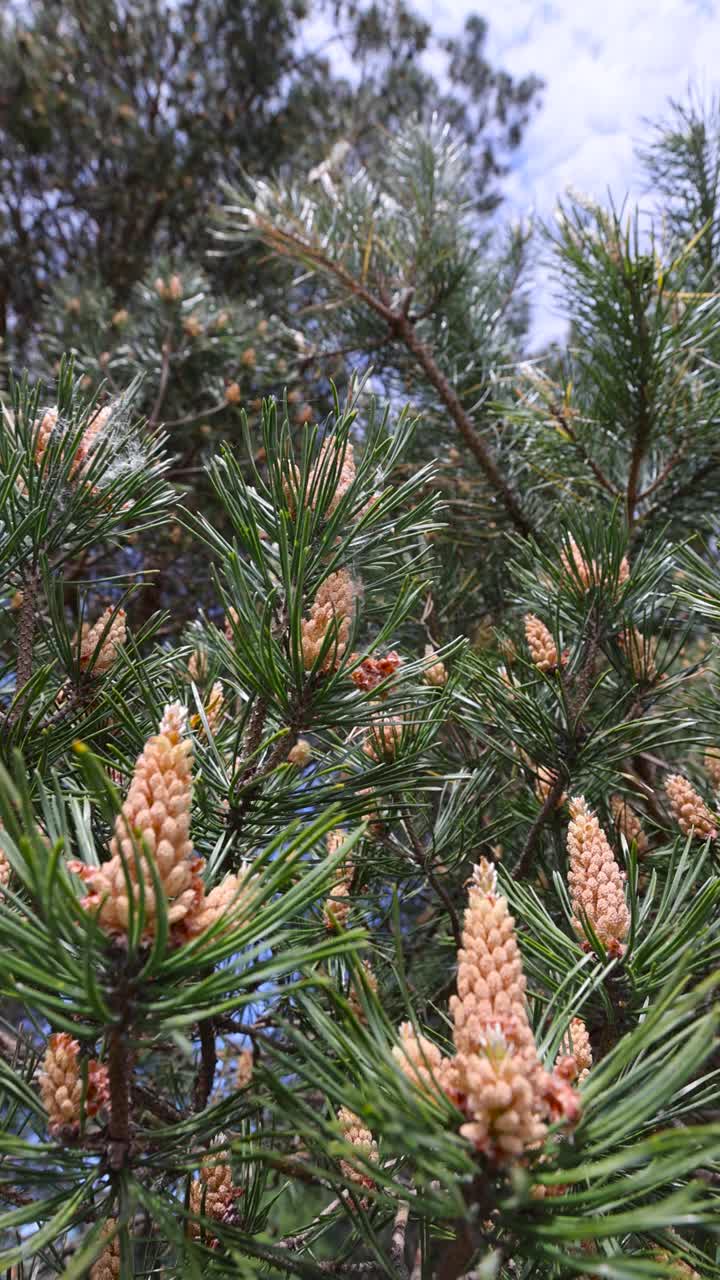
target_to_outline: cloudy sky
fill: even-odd
[[[465,14],[475,10],[485,15],[490,25],[490,51],[494,60],[516,75],[534,71],[547,81],[543,107],[528,131],[508,191],[513,206],[520,215],[533,210],[545,215],[552,211],[557,195],[569,185],[602,198],[609,188],[618,201],[627,193],[642,203],[652,199],[644,190],[633,149],[644,133],[643,120],[663,115],[668,97],[682,97],[690,79],[701,88],[712,89],[720,78],[720,0],[484,0],[416,0],[417,6],[439,31],[456,31]],[[535,329],[538,340],[563,333],[563,321],[554,313],[551,298],[541,290]]]

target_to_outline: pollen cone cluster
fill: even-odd
[[[541,672],[552,672],[562,663],[562,658],[558,653],[557,647],[550,631],[536,615],[529,613],[524,618],[524,626],[527,644],[532,662]]]
[[[90,1280],[119,1280],[121,1272],[121,1260],[119,1236],[116,1234],[108,1244],[90,1269]],[[109,1219],[106,1225],[105,1235],[109,1235],[115,1230],[116,1224],[115,1220]]]
[[[351,674],[351,678],[356,687],[365,692],[374,690],[377,686],[394,674],[402,664],[402,660],[397,652],[393,652],[378,658],[371,656],[365,657]],[[353,654],[351,659],[355,659],[358,655]],[[384,692],[380,696],[384,697],[388,694]]]
[[[0,847],[0,888],[8,884],[10,880],[12,871],[11,865],[4,851]],[[3,824],[0,819],[0,830],[3,830]]]
[[[705,752],[703,762],[705,770],[715,790],[720,790],[720,750],[717,748],[710,748]]]
[[[362,961],[362,976],[352,977],[348,997],[348,1002],[351,1010],[359,1022],[367,1022],[365,1009],[362,1000],[362,996],[367,988],[375,995],[378,990],[378,982],[370,961],[366,959]]]
[[[208,667],[208,658],[207,651],[202,648],[199,648],[193,651],[188,663],[188,675],[190,679],[196,683],[200,683],[206,678]]]
[[[356,470],[353,447],[351,443],[347,440],[334,493],[327,509],[327,514],[333,513],[349,489],[355,478]],[[337,455],[339,451],[337,441],[333,436],[323,443],[320,453],[318,463],[318,470],[332,454]]]
[[[666,780],[665,789],[674,818],[683,833],[704,840],[708,838],[715,839],[717,835],[717,828],[714,818],[704,801],[686,778],[679,774],[671,774]]]
[[[312,511],[317,508],[320,484],[326,490],[329,479],[328,469],[335,470],[340,450],[335,436],[330,436],[323,442],[316,461],[308,477],[307,500]],[[325,511],[328,516],[332,515],[347,492],[355,478],[356,472],[353,447],[351,443],[346,441],[334,490]],[[285,496],[291,514],[295,514],[300,485],[300,473],[297,467],[292,466],[290,476],[283,484]]]
[[[71,464],[70,473],[73,477],[84,466],[94,443],[98,436],[107,425],[114,411],[114,405],[111,404],[97,410],[93,415],[83,433]],[[41,419],[35,423],[35,445],[34,449],[35,461],[39,466],[47,449],[51,437],[57,426],[59,416],[57,406],[46,410]]]
[[[238,612],[232,605],[228,610],[224,622],[224,633],[228,643],[234,644],[234,629],[238,627],[240,620]]]
[[[338,1118],[345,1141],[351,1144],[358,1152],[364,1160],[372,1164],[377,1164],[379,1158],[377,1145],[370,1130],[364,1126],[363,1121],[343,1106],[338,1113]],[[372,1177],[362,1168],[357,1168],[348,1161],[341,1160],[340,1165],[343,1174],[348,1181],[365,1188],[371,1188],[375,1185]]]
[[[639,630],[633,627],[627,629],[619,634],[618,639],[620,646],[626,655],[632,671],[636,679],[650,682],[656,679],[657,673],[656,663],[645,638]]]
[[[603,575],[601,566],[594,560],[585,558],[572,535],[568,539],[568,551],[561,554],[561,563],[567,575],[574,583],[579,584],[586,590],[601,584]],[[617,585],[621,586],[628,581],[630,573],[629,563],[627,557],[623,557],[618,568]]]
[[[58,409],[54,407],[46,410],[41,419],[35,424],[34,453],[36,463],[40,465],[57,422],[58,416]]]
[[[231,1224],[234,1213],[235,1202],[242,1193],[233,1183],[231,1167],[225,1163],[202,1165],[199,1178],[193,1181],[190,1187],[189,1208],[192,1215],[214,1220],[220,1223]],[[202,1226],[194,1221],[190,1226],[191,1235],[196,1238],[202,1234]]]
[[[425,667],[422,673],[422,678],[425,683],[433,687],[442,687],[447,683],[448,675],[445,665],[442,660],[438,660]],[[426,660],[433,657],[435,653],[434,647],[428,644],[425,648],[424,655]]]
[[[648,838],[636,813],[624,797],[620,793],[611,797],[610,806],[617,831],[624,836],[629,845],[635,841],[638,857],[642,857],[648,848]]]
[[[525,1005],[525,980],[515,933],[506,898],[497,892],[495,869],[484,859],[475,867],[458,958],[457,994],[450,999],[456,1055],[446,1072],[448,1091],[468,1117],[460,1132],[492,1161],[500,1165],[515,1161],[544,1140],[548,1120],[564,1117],[568,1120],[578,1119],[579,1103],[567,1080],[545,1071],[540,1062]]]
[[[437,1045],[422,1034],[418,1034],[410,1021],[401,1024],[398,1030],[400,1044],[393,1047],[392,1054],[401,1069],[411,1082],[426,1092],[435,1093],[444,1087],[449,1063],[448,1059],[444,1057]]]
[[[700,1280],[699,1273],[694,1270],[688,1263],[665,1250],[658,1250],[653,1255],[654,1260],[670,1268],[673,1280]]]
[[[125,644],[127,632],[125,611],[121,609],[114,613],[109,606],[92,626],[84,622],[81,630],[79,664],[82,671],[91,670],[93,676],[102,676],[110,670],[114,663],[119,649]]]
[[[217,931],[217,937],[231,929],[238,923],[238,916],[247,904],[247,891],[250,878],[247,872],[227,874],[222,881],[199,899],[195,908],[190,914],[187,921],[187,932],[191,937],[199,935],[218,923],[221,919],[225,921],[224,929]]]
[[[114,412],[114,405],[111,404],[103,407],[94,414],[84,432],[72,463],[70,475],[73,476],[84,467],[97,438],[106,427]]]
[[[243,877],[231,874],[206,895],[201,877],[204,862],[194,855],[190,831],[190,811],[192,796],[192,743],[187,734],[187,712],[178,702],[166,707],[157,734],[149,739],[137,761],[128,793],[115,824],[115,834],[110,845],[111,859],[95,869],[77,861],[69,863],[69,869],[80,876],[91,889],[82,904],[96,914],[100,927],[118,937],[127,934],[132,910],[144,905],[143,937],[148,940],[156,934],[158,910],[156,880],[163,894],[173,941],[181,942],[204,931],[227,913],[229,926],[235,923]]]
[[[94,1060],[87,1063],[87,1085],[84,1085],[79,1043],[64,1031],[50,1035],[38,1079],[42,1102],[48,1116],[48,1128],[51,1133],[57,1133],[67,1127],[73,1129],[79,1127],[83,1108],[86,1117],[93,1118],[108,1100],[107,1068]]]
[[[303,619],[301,626],[301,637],[303,664],[306,670],[310,670],[316,663],[329,636],[321,667],[324,672],[336,668],[346,649],[354,607],[356,592],[350,575],[346,569],[340,569],[329,576],[319,588],[307,618]]]
[[[351,905],[351,891],[354,872],[352,857],[348,857],[346,861],[338,866],[336,873],[336,881],[331,895],[324,904],[323,915],[326,928],[331,931],[344,928],[350,913]],[[347,834],[339,827],[330,831],[326,838],[327,853],[331,858],[342,845]]]
[[[580,1018],[575,1018],[570,1022],[569,1033],[561,1047],[563,1052],[573,1058],[577,1072],[577,1082],[582,1083],[587,1077],[593,1061],[589,1035],[584,1022]]]
[[[625,877],[618,864],[597,818],[581,796],[570,800],[570,822],[567,837],[569,864],[568,875],[572,906],[575,913],[573,925],[580,938],[585,936],[581,916],[585,915],[604,946],[617,954],[621,953],[630,925],[630,913],[625,899],[624,884]]]
[[[313,753],[311,744],[306,738],[298,738],[288,754],[288,763],[294,765],[299,768],[305,768],[312,761]]]
[[[157,920],[156,890],[149,858],[153,859],[155,871],[166,900],[170,927],[182,926],[197,909],[203,892],[199,874],[203,864],[194,856],[189,830],[192,793],[192,743],[186,735],[186,711],[176,702],[166,708],[157,734],[149,739],[136,763],[130,789],[115,824],[115,834],[111,842],[111,859],[96,869],[73,863],[71,869],[81,875],[91,890],[83,905],[97,912],[100,925],[110,933],[127,933],[130,917],[130,894],[135,908],[139,906],[142,891],[144,902],[144,937],[155,935]]]
[[[206,717],[211,734],[215,735],[222,720],[224,712],[224,693],[221,681],[215,681],[211,689],[205,709]]]
[[[364,754],[377,763],[388,762],[395,759],[403,735],[403,722],[397,717],[380,718],[369,728],[363,747]]]
[[[245,1049],[240,1052],[237,1061],[235,1083],[237,1090],[241,1090],[247,1087],[250,1083],[252,1079],[254,1067],[254,1055],[252,1049]]]
[[[544,804],[555,787],[558,781],[558,776],[557,772],[545,766],[538,765],[536,769],[534,788],[537,798]],[[555,807],[558,808],[564,804],[567,798],[566,792],[562,791],[558,796]]]

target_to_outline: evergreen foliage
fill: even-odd
[[[170,259],[139,280],[125,330],[99,387],[84,362],[63,357],[52,394],[27,377],[13,382],[0,422],[3,596],[0,806],[0,1064],[3,1122],[0,1144],[0,1264],[14,1277],[367,1276],[403,1280],[585,1276],[719,1277],[718,987],[720,963],[718,620],[715,297],[698,255],[713,227],[640,220],[575,199],[545,238],[573,323],[568,352],[521,362],[523,230],[499,247],[478,228],[471,159],[454,133],[435,119],[398,129],[381,157],[359,146],[324,182],[262,178],[226,191],[215,225],[217,253],[257,246],[287,296],[277,341],[302,328],[308,361],[339,351],[356,372],[342,392],[323,373],[332,407],[299,423],[286,399],[237,409],[235,438],[216,450],[189,502],[173,490],[166,408],[181,416],[185,376],[224,406],[223,353],[251,340],[252,306],[220,302],[200,277],[175,290]],[[206,568],[194,602],[211,601],[177,637],[177,620],[136,610],[137,562],[163,522],[180,527]],[[168,398],[145,400],[133,374],[166,326]],[[672,164],[696,143],[683,114],[672,137]],[[254,377],[272,376],[277,347],[257,342]],[[65,335],[48,322],[43,339],[55,359]],[[201,324],[197,350],[183,347],[189,317]]]

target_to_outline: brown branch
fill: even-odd
[[[404,818],[406,829],[412,845],[416,862],[427,877],[429,883],[444,905],[449,918],[457,951],[462,947],[462,933],[459,917],[454,904],[446,888],[438,879],[429,865],[429,859],[414,828],[410,817],[406,814]]]
[[[124,1167],[129,1147],[130,1137],[129,1070],[127,1043],[127,1030],[125,1024],[114,1027],[109,1035],[108,1066],[110,1097],[110,1112],[109,1135],[110,1140],[109,1159],[110,1166],[113,1171],[118,1171]]]
[[[438,365],[429,347],[420,339],[412,322],[404,312],[396,313],[393,323],[396,332],[423,370],[445,406],[467,446],[502,502],[515,527],[525,536],[529,536],[533,531],[532,525],[523,511],[516,497],[503,478],[489,449],[476,429],[453,387]]]
[[[163,427],[175,427],[181,425],[214,415],[229,407],[227,400],[224,399],[213,407],[189,414],[174,420],[164,420]]]
[[[280,255],[294,257],[299,256],[310,262],[322,271],[335,277],[348,291],[388,324],[391,331],[413,356],[438,394],[463,439],[505,507],[515,527],[527,537],[534,531],[514,494],[501,475],[490,450],[474,426],[454,389],[439,367],[428,346],[419,338],[413,322],[406,313],[412,293],[406,293],[405,306],[395,308],[387,301],[375,295],[350,272],[299,235],[279,228],[256,215],[256,224],[270,246]]]
[[[457,1226],[457,1230],[455,1238],[446,1251],[436,1271],[437,1280],[455,1280],[466,1273],[477,1248],[467,1222],[461,1221]]]
[[[158,1096],[149,1088],[138,1083],[132,1083],[132,1095],[133,1101],[138,1103],[159,1119],[166,1123],[175,1124],[179,1122],[184,1118],[180,1111],[166,1100]]]
[[[268,709],[266,698],[259,697],[251,713],[243,745],[244,756],[247,762],[241,775],[240,782],[244,781],[251,777],[257,768],[257,763],[252,760],[259,748],[262,738],[262,733]]]
[[[635,519],[638,502],[640,473],[652,432],[652,418],[649,410],[647,384],[643,380],[638,388],[639,396],[636,425],[627,484],[626,503],[628,527],[632,529]],[[631,303],[640,338],[647,341],[647,320],[641,308],[635,291],[631,287]]]
[[[312,1234],[315,1229],[322,1224],[323,1219],[335,1212],[343,1202],[343,1197],[339,1196],[327,1205],[306,1228],[292,1236],[286,1237],[279,1242],[280,1247],[286,1248],[291,1251],[297,1250],[304,1242],[307,1237]]]
[[[643,502],[655,492],[668,477],[674,468],[684,455],[685,449],[681,444],[673,453],[663,468],[646,490],[642,492],[638,495],[638,503]]]
[[[585,464],[591,471],[601,486],[615,498],[619,497],[619,491],[608,479],[600,467],[590,456],[576,434],[574,428],[567,416],[558,406],[552,405],[551,410],[552,416],[568,437],[577,450]]]
[[[212,1089],[217,1063],[214,1022],[212,1018],[200,1020],[199,1026],[200,1046],[200,1062],[195,1083],[193,1103],[196,1112],[204,1109],[207,1105]]]
[[[170,339],[172,333],[168,330],[162,348],[162,361],[158,393],[148,420],[148,426],[152,428],[156,426],[165,397],[169,378],[172,347]]]
[[[656,503],[639,518],[645,523],[663,511],[670,511],[677,500],[694,492],[699,481],[704,479],[720,466],[720,456],[716,455],[710,458],[685,481],[668,494],[662,505]]]
[[[558,777],[546,797],[544,802],[529,831],[518,863],[514,873],[515,878],[520,879],[526,874],[540,834],[550,816],[557,806],[563,792],[564,787],[563,780]]]
[[[0,1186],[0,1198],[19,1207],[33,1203],[33,1197],[22,1192],[8,1183],[2,1183]]]
[[[406,1262],[405,1253],[406,1237],[410,1208],[408,1201],[399,1206],[395,1217],[390,1244],[390,1260],[400,1273],[407,1280],[409,1269]]]

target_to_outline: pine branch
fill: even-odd
[[[540,835],[545,825],[557,807],[564,790],[564,783],[562,778],[558,777],[549,791],[529,831],[518,863],[514,871],[516,879],[523,879],[527,874]]]
[[[400,340],[423,371],[448,411],[462,438],[504,506],[513,524],[525,537],[533,533],[532,523],[523,511],[518,500],[502,476],[490,450],[472,423],[455,390],[441,370],[428,346],[419,337],[408,312],[413,290],[408,290],[399,306],[395,307],[372,292],[350,272],[301,235],[277,226],[255,214],[258,228],[272,248],[281,256],[297,257],[309,261],[321,271],[334,277],[347,291],[387,324],[391,334]]]
[[[122,1025],[113,1028],[108,1039],[108,1069],[110,1096],[109,1151],[109,1162],[111,1170],[118,1172],[124,1167],[128,1155],[130,1139],[130,1071],[126,1027]]]
[[[214,1021],[210,1018],[201,1020],[199,1024],[200,1048],[201,1055],[195,1085],[193,1099],[195,1112],[202,1110],[207,1106],[212,1090],[217,1064]]]
[[[148,424],[150,428],[157,426],[162,406],[167,392],[170,370],[172,351],[171,337],[172,331],[168,328],[162,347],[162,359],[159,383],[157,395],[148,419]]]
[[[456,908],[446,888],[437,878],[430,865],[429,859],[416,832],[410,816],[406,813],[403,818],[412,846],[416,862],[427,878],[428,882],[442,902],[448,915],[454,939],[456,951],[462,947],[462,933],[460,921]]]
[[[392,323],[395,331],[421,367],[447,409],[459,432],[492,487],[498,495],[516,528],[525,536],[529,536],[534,532],[532,524],[522,509],[515,495],[504,480],[490,451],[473,425],[456,392],[440,369],[429,347],[419,337],[412,322],[403,311],[395,311]]]
[[[409,1218],[410,1208],[409,1202],[405,1202],[399,1206],[395,1217],[390,1245],[390,1259],[399,1274],[404,1280],[408,1280],[409,1272],[405,1256],[406,1236]]]
[[[636,412],[636,425],[627,482],[626,505],[628,527],[632,530],[635,520],[639,496],[639,482],[640,474],[652,433],[653,422],[648,401],[648,385],[643,379],[638,388],[639,401]],[[627,282],[638,335],[644,345],[648,344],[648,332],[647,319],[633,282]]]
[[[620,492],[609,480],[599,465],[587,451],[577,435],[568,417],[557,405],[552,405],[551,409],[552,415],[558,424],[574,445],[584,463],[590,470],[602,488],[614,498],[620,497]]]

